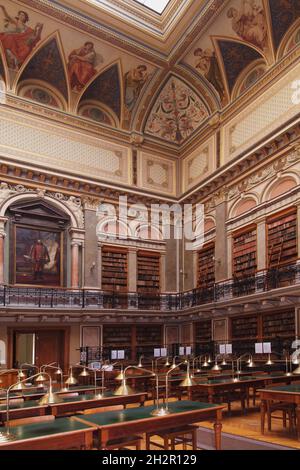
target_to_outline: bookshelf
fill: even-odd
[[[137,254],[137,292],[140,293],[152,295],[156,295],[160,293],[160,253],[145,252],[139,251]]]
[[[288,263],[297,259],[298,254],[297,249],[297,214],[296,207],[290,211],[273,217],[267,220],[267,236],[268,258],[268,267],[271,268],[279,266],[282,264]]]
[[[163,330],[161,325],[152,325],[146,324],[148,325],[136,325],[136,351],[137,357],[141,355],[147,356],[149,357],[153,356],[154,348],[161,348],[163,344],[163,339],[162,334]]]
[[[264,339],[272,338],[277,336],[280,337],[288,337],[295,338],[295,314],[294,310],[284,312],[277,312],[263,315],[263,333]]]
[[[118,251],[108,247],[104,247],[102,251],[102,289],[108,291],[114,291],[127,292],[127,275],[128,271],[127,252],[125,251]]]
[[[239,340],[252,339],[252,344],[254,339],[256,341],[259,331],[259,319],[257,315],[252,316],[247,316],[232,318],[231,321],[231,336],[232,340]]]
[[[256,227],[252,226],[238,233],[233,235],[233,247],[232,251],[233,265],[233,276],[237,279],[248,277],[255,275],[257,268],[257,240]]]
[[[132,329],[131,325],[103,325],[103,347],[113,347],[116,349],[121,349],[127,347],[131,347],[132,333]]]
[[[204,288],[213,286],[215,282],[215,263],[214,259],[215,255],[215,247],[214,243],[205,247],[198,252],[197,273],[197,288]]]
[[[208,319],[195,323],[194,329],[195,341],[196,343],[201,342],[208,342],[212,340],[212,320]]]

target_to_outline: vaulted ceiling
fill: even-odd
[[[8,92],[70,114],[127,132],[141,133],[150,140],[178,148],[198,132],[211,115],[234,102],[287,54],[300,44],[300,0],[170,0],[161,15],[134,0],[54,0],[6,0],[4,10],[0,10],[0,74]]]

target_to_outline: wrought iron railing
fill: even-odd
[[[132,293],[108,292],[97,290],[77,289],[47,288],[8,286],[0,286],[0,307],[62,308],[75,309],[102,309],[162,311],[177,311],[211,303],[215,303],[253,294],[270,291],[282,287],[300,285],[300,262],[295,263],[259,272],[250,277],[236,278],[223,282],[217,283],[182,293],[165,293],[157,295],[152,295]]]

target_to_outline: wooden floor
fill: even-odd
[[[226,411],[224,414],[222,431],[231,434],[249,438],[256,440],[284,446],[296,449],[300,449],[300,443],[297,439],[296,433],[290,435],[288,429],[283,429],[282,420],[280,419],[272,419],[272,432],[265,431],[265,435],[262,437],[260,430],[260,422],[259,399],[256,408],[252,407],[248,410],[246,415],[243,415],[240,409],[240,403],[233,403],[231,416],[230,417]],[[213,423],[207,422],[202,422],[198,425],[206,428],[213,429]],[[142,448],[145,449],[145,442],[143,442]],[[180,451],[180,445],[176,448]],[[157,442],[161,442],[158,439]]]

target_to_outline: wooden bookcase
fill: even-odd
[[[233,274],[236,279],[248,277],[255,275],[257,268],[257,235],[256,226],[251,226],[233,235],[232,259],[233,261]]]
[[[215,282],[215,244],[211,243],[198,251],[197,270],[197,288],[205,288],[213,286]]]
[[[198,322],[194,324],[194,338],[196,355],[209,354],[213,354],[212,343],[212,319],[207,319]]]
[[[127,292],[127,280],[128,268],[127,251],[123,250],[118,250],[113,248],[107,247],[103,247],[102,254],[102,289],[105,291],[112,291]]]
[[[296,260],[298,255],[297,248],[297,212],[296,208],[290,209],[290,211],[278,214],[267,220],[267,237],[268,259],[268,267],[273,268]]]
[[[120,350],[124,349],[126,352],[126,359],[137,360],[140,355],[149,356],[153,357],[154,347],[163,347],[163,330],[162,325],[157,324],[151,325],[148,324],[144,325],[125,325],[118,324],[114,325],[103,325],[103,348],[106,356],[112,350]]]
[[[137,254],[137,292],[140,293],[152,295],[156,295],[160,293],[160,254],[158,253],[139,251]]]
[[[276,337],[276,336],[284,338],[284,337],[288,337],[295,338],[295,314],[294,310],[285,312],[279,312],[267,314],[263,314],[263,335],[265,339]]]
[[[251,315],[253,316],[248,316],[236,317],[231,319],[231,336],[232,340],[238,340],[251,339],[256,340],[259,333],[259,324],[258,315]]]
[[[153,356],[154,352],[154,348],[159,348],[163,346],[163,337],[162,333],[163,333],[162,325],[152,325],[146,324],[148,325],[136,325],[136,352],[137,356],[142,354],[149,357]]]

